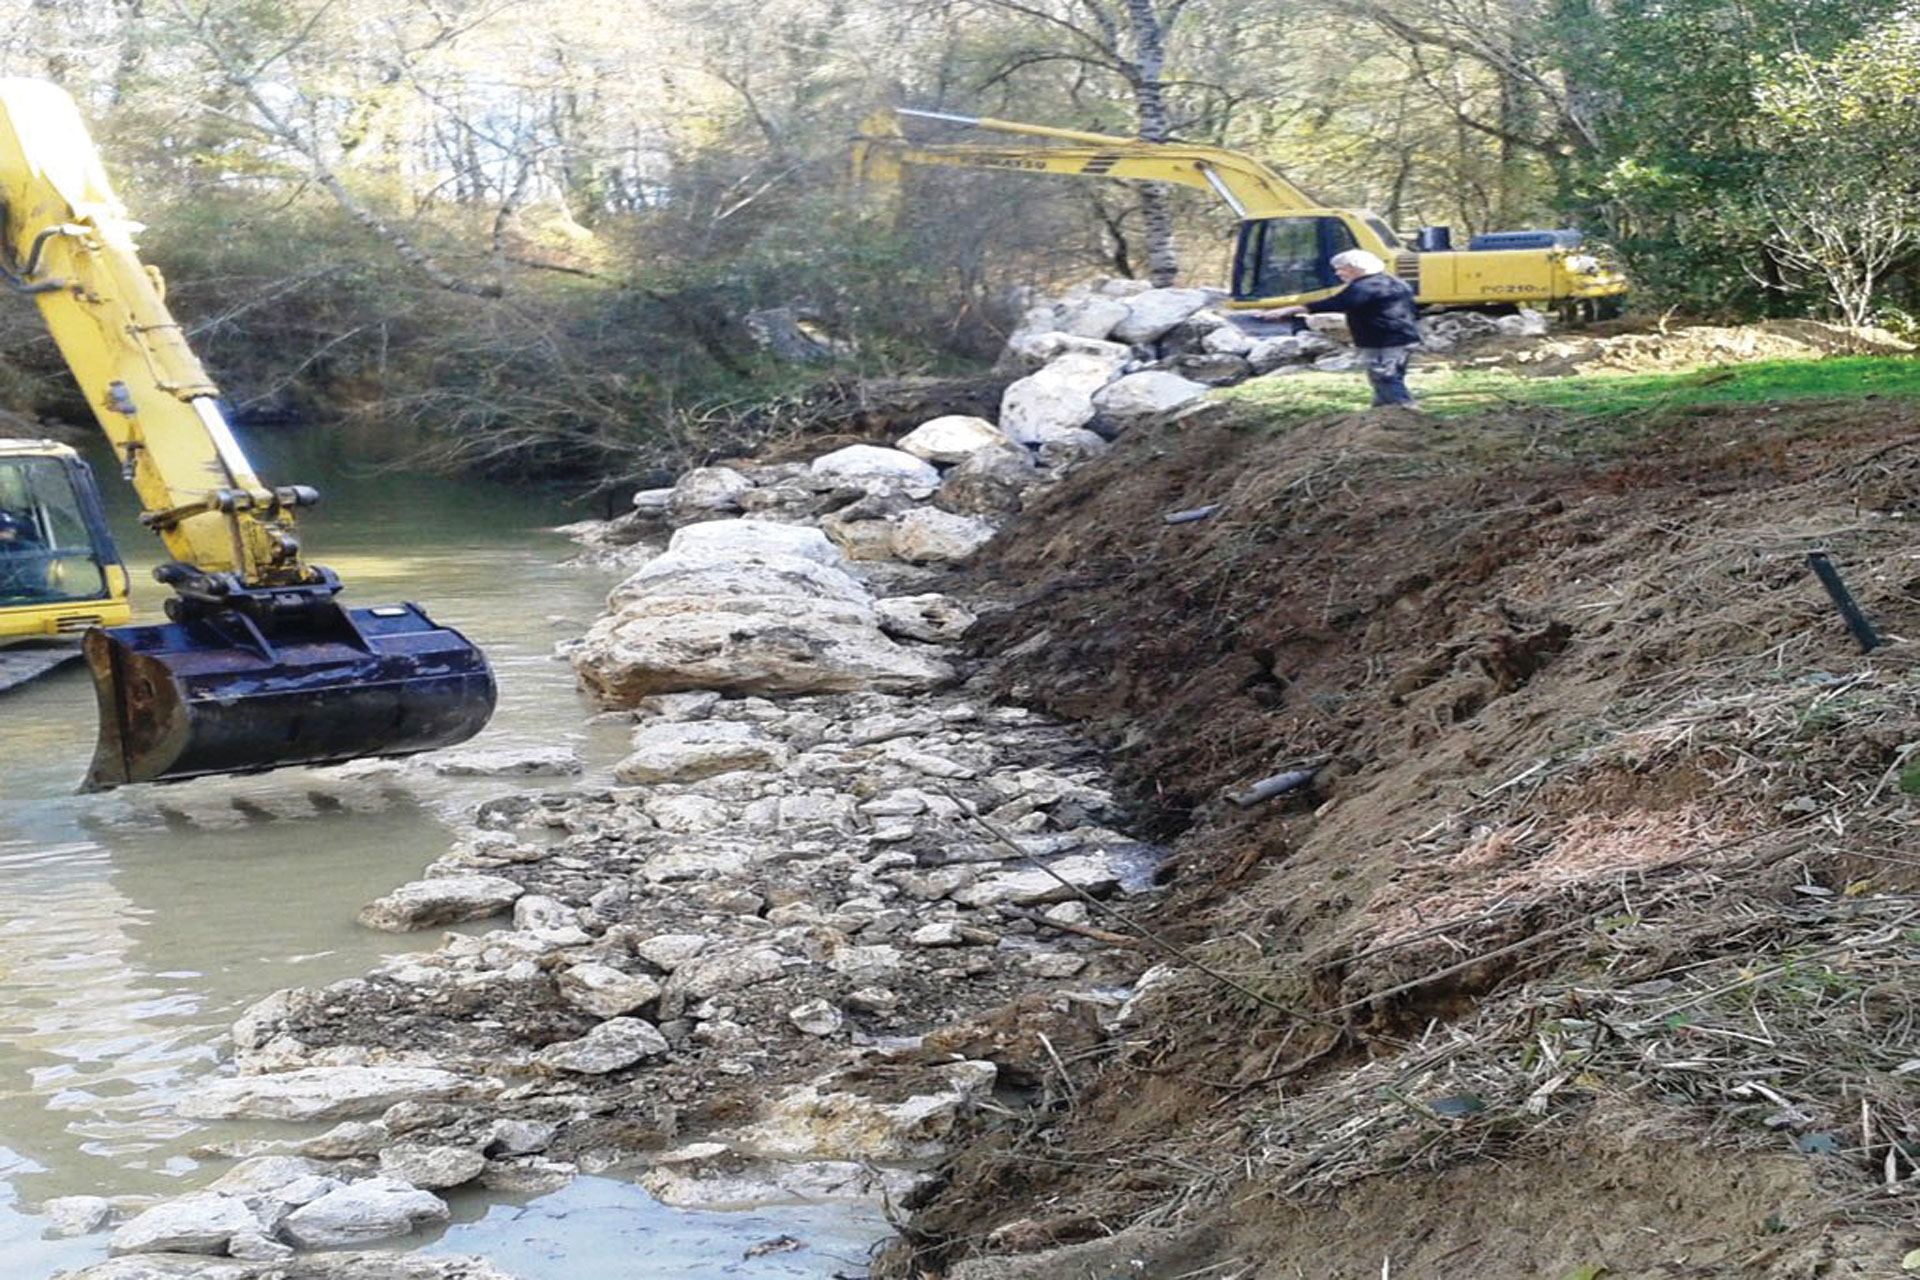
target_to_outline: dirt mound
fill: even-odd
[[[1166,1273],[1346,1275],[1371,1250],[1430,1275],[1539,1275],[1535,1265],[1608,1264],[1615,1274],[1784,1275],[1827,1249],[1828,1225],[1852,1217],[1872,1227],[1848,1247],[1883,1274],[1899,1239],[1880,1227],[1920,1180],[1920,1104],[1903,1084],[1920,997],[1908,932],[1920,923],[1920,860],[1910,856],[1920,767],[1920,663],[1905,642],[1862,656],[1807,569],[1808,552],[1826,550],[1885,634],[1920,636],[1916,411],[1875,405],[1823,414],[1711,411],[1607,454],[1571,428],[1517,418],[1439,429],[1416,415],[1374,412],[1278,433],[1223,413],[1125,437],[1110,459],[1048,494],[998,541],[983,572],[1010,606],[983,619],[974,641],[1007,696],[1089,723],[1107,739],[1144,820],[1178,841],[1171,900],[1152,925],[1176,953],[1135,1028],[1104,1061],[1066,1060],[1038,1118],[987,1135],[916,1218],[924,1260],[1085,1240],[1141,1215],[1205,1228],[1214,1243]],[[1704,1147],[1718,1168],[1785,1180],[1763,1225],[1745,1200],[1639,1199],[1575,1186],[1566,1154],[1624,1128]],[[1503,1238],[1552,1237],[1566,1247],[1526,1258],[1475,1232],[1475,1209],[1426,1172],[1470,1167],[1487,1153],[1536,1181],[1536,1206],[1512,1205]],[[1230,1205],[1263,1201],[1302,1225],[1331,1222],[1316,1204],[1358,1214],[1391,1176],[1395,1210],[1336,1267],[1310,1242],[1252,1238]],[[1265,775],[1317,767],[1312,787],[1244,811],[1225,798]],[[1621,1239],[1622,1218],[1668,1241],[1665,1252]],[[1384,1224],[1417,1221],[1429,1239],[1417,1249]],[[1164,514],[1208,506],[1212,518],[1167,525]],[[1234,1271],[1237,1248],[1266,1263]]]
[[[1811,320],[1771,320],[1743,326],[1693,326],[1671,329],[1660,327],[1561,334],[1545,339],[1492,337],[1467,345],[1439,360],[1462,367],[1491,367],[1559,377],[1578,371],[1660,372],[1764,360],[1814,359],[1832,355],[1899,355],[1914,352],[1914,346],[1885,331],[1871,328],[1853,329]]]

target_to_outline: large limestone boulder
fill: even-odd
[[[619,780],[630,783],[689,782],[735,770],[783,769],[791,755],[787,747],[750,724],[730,721],[664,722],[644,727],[633,736],[633,752],[614,768]]]
[[[557,982],[561,995],[569,1004],[602,1018],[612,1018],[631,1013],[658,998],[661,988],[657,980],[646,974],[630,974],[608,965],[590,962],[575,965],[562,972]],[[410,1179],[420,1185],[429,1185],[417,1179]]]
[[[994,537],[997,528],[986,520],[933,508],[922,508],[904,513],[895,519],[893,526],[893,551],[896,558],[913,563],[959,563],[968,559]]]
[[[467,1099],[497,1090],[497,1084],[433,1068],[385,1066],[311,1067],[269,1075],[221,1078],[198,1083],[175,1107],[180,1115],[194,1119],[259,1119],[289,1121],[333,1120],[379,1113],[402,1100],[431,1101]]]
[[[771,556],[795,556],[831,567],[838,567],[844,558],[819,530],[801,525],[749,518],[739,518],[691,525],[676,531],[668,543],[668,552],[705,560],[762,561]]]
[[[1209,354],[1228,355],[1246,357],[1255,345],[1255,339],[1237,326],[1230,323],[1210,330],[1201,340],[1201,349]]]
[[[967,415],[946,415],[923,423],[898,441],[899,449],[929,462],[944,465],[959,464],[983,448],[1005,447],[1009,440],[995,425],[981,418]]]
[[[503,877],[474,874],[431,878],[403,885],[364,907],[357,918],[363,927],[389,932],[402,932],[505,913],[525,891],[521,884]]]
[[[871,595],[843,571],[801,556],[770,553],[745,562],[689,551],[669,552],[644,566],[610,595],[610,615],[598,620],[570,656],[581,681],[605,704],[630,707],[649,695],[695,690],[771,694],[923,690],[951,679],[952,671],[945,664],[895,644],[880,631]]]
[[[1078,336],[1058,331],[1042,332],[1017,332],[1008,339],[1006,346],[995,366],[996,372],[1025,374],[1034,372],[1068,355],[1087,355],[1105,360],[1117,367],[1131,357],[1130,349],[1124,344]]]
[[[1095,417],[1093,394],[1112,380],[1121,362],[1101,356],[1075,354],[1062,357],[1039,371],[1010,385],[1003,395],[1000,417],[1001,430],[1013,440],[1023,444],[1038,444],[1062,432],[1084,427]]]
[[[937,488],[940,482],[939,472],[931,463],[901,450],[868,445],[852,445],[812,460],[811,471],[815,476],[857,481],[894,481],[912,487]]]
[[[1060,332],[1087,339],[1104,340],[1129,318],[1131,309],[1126,302],[1097,294],[1067,306],[1059,316],[1058,323]]]
[[[1206,290],[1166,288],[1148,290],[1127,300],[1128,316],[1113,327],[1112,336],[1118,341],[1134,344],[1149,343],[1187,320],[1211,302],[1213,297]]]
[[[346,1185],[292,1212],[281,1225],[282,1234],[304,1249],[326,1249],[409,1234],[419,1226],[447,1221],[451,1214],[447,1205],[434,1194],[393,1178],[377,1177]]]
[[[666,496],[663,505],[669,521],[682,524],[719,518],[739,511],[745,494],[753,488],[752,480],[731,468],[715,466],[698,468],[683,475]]]
[[[1209,391],[1206,385],[1163,371],[1154,370],[1124,376],[1094,393],[1092,401],[1103,427],[1112,432],[1123,430],[1137,422],[1179,408]]]
[[[200,1254],[223,1254],[235,1235],[263,1234],[267,1228],[242,1198],[214,1192],[203,1192],[165,1201],[148,1208],[115,1231],[108,1242],[112,1253],[169,1252]]]
[[[595,1026],[584,1038],[552,1044],[535,1054],[535,1061],[552,1070],[594,1075],[606,1074],[637,1063],[649,1057],[663,1056],[670,1052],[668,1042],[654,1026],[638,1018],[616,1017]]]

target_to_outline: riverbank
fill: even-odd
[[[235,1026],[232,1074],[197,1091],[187,1114],[333,1126],[286,1142],[233,1142],[225,1236],[97,1267],[85,1276],[454,1275],[479,1261],[312,1253],[320,1218],[400,1244],[458,1186],[527,1192],[610,1171],[679,1206],[877,1199],[900,1232],[877,1276],[1471,1275],[1890,1275],[1914,1186],[1907,1025],[1916,691],[1903,641],[1861,656],[1806,572],[1807,551],[1825,550],[1889,637],[1920,625],[1906,526],[1916,506],[1911,407],[1709,408],[1594,428],[1548,404],[1447,424],[1399,412],[1302,417],[1208,403],[1204,383],[1030,317],[999,422],[942,418],[894,444],[696,470],[614,522],[577,528],[596,564],[630,566],[605,615],[565,650],[630,746],[611,786],[536,785],[484,804],[426,876],[367,907],[367,928],[464,930],[355,980],[270,996]],[[1236,359],[1287,380],[1320,349],[1292,339]],[[1114,324],[1111,298],[1082,296],[1045,322]],[[1218,328],[1189,309],[1169,322],[1202,347]],[[471,768],[560,767],[532,753]]]

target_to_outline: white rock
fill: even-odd
[[[1093,395],[1093,404],[1103,422],[1114,428],[1122,429],[1144,418],[1164,413],[1193,401],[1211,390],[1207,386],[1164,371],[1154,370],[1125,376],[1104,387]]]
[[[703,519],[713,514],[740,510],[742,497],[753,488],[752,482],[742,474],[729,468],[716,466],[695,469],[680,477],[664,504],[674,520]]]
[[[691,691],[682,693],[662,694],[641,700],[634,709],[637,714],[668,720],[701,720],[706,718],[722,699],[720,694],[710,691]]]
[[[710,935],[692,934],[659,934],[637,943],[632,947],[635,954],[665,972],[671,973],[696,957],[712,943]]]
[[[568,747],[525,747],[477,749],[429,753],[425,758],[427,765],[436,773],[446,776],[493,777],[524,776],[571,776],[583,773],[584,765],[577,752]]]
[[[1098,896],[1115,888],[1121,880],[1118,871],[1106,857],[1097,855],[1077,855],[1059,859],[1049,864],[1052,874],[1036,869],[1001,872],[981,879],[954,892],[952,898],[965,905],[980,907],[1002,902],[1028,906],[1064,901],[1077,897],[1076,889]]]
[[[684,527],[676,531],[668,543],[668,552],[693,557],[766,562],[769,557],[794,556],[831,567],[839,567],[844,558],[819,530],[805,526],[748,518],[732,520],[710,521]]]
[[[775,1101],[764,1120],[738,1133],[738,1145],[769,1155],[790,1158],[822,1157],[884,1161],[917,1160],[935,1157],[967,1100],[960,1092],[913,1096],[899,1103],[883,1104],[847,1092],[824,1092],[810,1085]]]
[[[1349,350],[1334,353],[1312,361],[1312,367],[1316,370],[1324,372],[1345,372],[1360,367],[1361,359],[1357,353]]]
[[[876,603],[876,610],[883,630],[894,636],[930,643],[951,644],[959,641],[976,620],[975,615],[963,605],[948,596],[936,593],[887,598]]]
[[[112,1203],[104,1197],[88,1195],[72,1195],[52,1198],[42,1203],[39,1213],[50,1221],[52,1232],[59,1237],[81,1236],[99,1230],[112,1219]]]
[[[1203,350],[1209,354],[1232,355],[1246,357],[1254,348],[1257,342],[1247,333],[1230,322],[1208,332],[1203,338],[1201,344]]]
[[[629,974],[604,964],[587,963],[573,966],[562,972],[557,981],[561,995],[569,1004],[600,1017],[610,1018],[629,1013],[657,999],[661,987],[655,979],[643,974]]]
[[[147,1209],[116,1230],[109,1240],[109,1250],[116,1254],[163,1252],[221,1254],[236,1233],[259,1234],[265,1229],[260,1219],[241,1198],[213,1192],[201,1192],[161,1202]]]
[[[1097,291],[1104,296],[1123,298],[1134,297],[1149,291],[1154,287],[1149,281],[1136,279],[1115,277],[1104,280],[1097,287]]]
[[[379,1156],[380,1173],[387,1178],[428,1190],[435,1190],[463,1185],[478,1177],[486,1167],[487,1159],[480,1151],[466,1147],[412,1143],[399,1143],[384,1149]]]
[[[591,1075],[606,1074],[634,1064],[646,1058],[666,1055],[671,1049],[657,1028],[640,1019],[619,1016],[599,1024],[584,1037],[547,1046],[533,1055],[536,1062],[551,1069]]]
[[[749,558],[697,549],[665,552],[644,564],[610,593],[608,607],[617,611],[644,604],[655,613],[695,611],[712,604],[715,597],[838,602],[853,605],[868,605],[872,598],[865,588],[841,569],[809,557],[784,554],[767,547]]]
[[[993,538],[997,528],[986,520],[933,508],[917,508],[895,517],[892,523],[892,546],[895,557],[913,563],[957,563],[965,561]]]
[[[1073,355],[1092,356],[1117,367],[1130,357],[1130,349],[1125,344],[1080,337],[1061,332],[1053,331],[1044,333],[1018,332],[1009,337],[1004,354],[995,368],[1006,372],[1033,373],[1066,356]]]
[[[447,1205],[432,1193],[382,1176],[347,1185],[291,1213],[281,1225],[281,1232],[296,1245],[308,1249],[324,1249],[404,1235],[421,1225],[447,1221],[450,1215]]]
[[[908,941],[913,946],[925,948],[945,948],[965,945],[968,941],[958,921],[932,921],[909,934]]]
[[[559,1132],[559,1125],[549,1122],[503,1118],[497,1120],[489,1127],[483,1149],[486,1155],[497,1158],[536,1154],[547,1149]]]
[[[788,1014],[789,1021],[803,1033],[818,1037],[826,1037],[840,1030],[844,1022],[843,1016],[837,1008],[824,999],[814,999],[791,1009]]]
[[[1318,356],[1341,350],[1342,345],[1313,333],[1273,337],[1259,341],[1246,356],[1255,374],[1262,375],[1283,367],[1303,364]]]
[[[814,475],[858,480],[877,479],[896,479],[911,486],[935,489],[940,483],[939,471],[930,463],[903,450],[867,445],[852,445],[814,459],[810,468]]]
[[[703,955],[683,963],[672,973],[667,985],[668,991],[696,1000],[746,988],[779,977],[786,967],[781,953],[770,948],[749,946]]]
[[[1009,440],[996,426],[982,418],[964,415],[946,415],[925,422],[899,440],[898,449],[930,462],[945,465],[960,463],[982,448],[1007,446]]]
[[[269,1155],[243,1160],[207,1186],[206,1190],[236,1197],[274,1193],[289,1185],[317,1177],[329,1177],[329,1167],[315,1160],[296,1156]]]
[[[674,834],[696,834],[717,830],[731,821],[731,812],[725,804],[709,796],[694,794],[671,796],[651,796],[645,803],[645,812],[662,831]],[[737,869],[744,866],[744,856],[734,859]],[[719,874],[733,874],[733,871],[721,870]]]
[[[1212,294],[1198,289],[1160,288],[1139,293],[1127,301],[1129,315],[1114,327],[1111,335],[1118,341],[1134,344],[1150,342],[1182,323],[1212,301]]]
[[[1104,340],[1131,316],[1131,309],[1127,303],[1103,295],[1094,295],[1068,307],[1059,318],[1060,331],[1083,338]]]
[[[175,1106],[180,1115],[194,1119],[258,1119],[299,1121],[330,1120],[377,1113],[402,1100],[429,1101],[458,1099],[494,1091],[494,1083],[433,1068],[384,1066],[308,1067],[271,1075],[231,1077],[198,1082]]]
[[[357,918],[362,927],[391,932],[400,932],[499,914],[506,911],[525,891],[521,885],[505,878],[478,874],[431,878],[403,885],[364,907]]]
[[[732,721],[702,721],[698,722],[670,722],[647,725],[634,734],[632,752],[615,766],[615,776],[625,783],[690,782],[729,771],[783,769],[791,756],[787,747],[751,725]]]
[[[1003,394],[999,421],[1002,432],[1021,444],[1037,444],[1059,433],[1083,427],[1095,417],[1093,394],[1109,382],[1122,364],[1120,359],[1082,354],[1072,354],[1061,357],[1037,372],[1012,383]]]
[[[578,914],[576,909],[545,895],[526,894],[514,903],[512,915],[513,924],[517,930],[532,931],[559,929],[578,925]]]
[[[570,657],[580,678],[605,703],[630,706],[649,695],[703,689],[742,693],[797,693],[919,690],[950,680],[953,671],[939,660],[900,647],[881,633],[870,594],[843,572],[797,556],[771,555],[762,563],[724,562],[683,552],[658,557],[615,590],[609,603],[614,615],[598,621]]]

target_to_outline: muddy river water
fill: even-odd
[[[317,776],[304,770],[80,796],[73,793],[91,752],[94,712],[87,678],[74,666],[0,698],[0,883],[5,889],[5,928],[0,933],[0,1272],[9,1280],[40,1280],[106,1257],[106,1235],[52,1239],[37,1205],[60,1195],[180,1195],[215,1178],[230,1162],[194,1154],[215,1138],[270,1136],[262,1125],[205,1126],[176,1117],[173,1102],[221,1068],[221,1037],[241,1010],[274,990],[359,975],[381,956],[437,944],[439,934],[397,935],[358,929],[355,912],[446,850],[453,821],[506,783],[413,773],[381,784],[377,806],[316,804]],[[484,647],[500,679],[501,708],[475,746],[571,745],[586,763],[589,782],[620,756],[624,732],[586,724],[591,711],[552,648],[595,617],[614,573],[561,565],[575,549],[547,526],[578,516],[553,500],[406,475],[342,476],[292,459],[255,458],[273,482],[319,483],[328,501],[302,524],[311,558],[340,572],[356,605],[413,599]],[[780,1205],[733,1215],[667,1211],[613,1170],[533,1200],[455,1194],[453,1223],[435,1239],[404,1242],[436,1252],[480,1253],[523,1280],[606,1277],[816,1277],[862,1273],[867,1245],[885,1232],[875,1218],[845,1210]],[[147,576],[157,547],[122,510],[115,521],[144,615],[156,618],[161,591]],[[746,1258],[754,1244],[788,1234],[808,1247]]]

